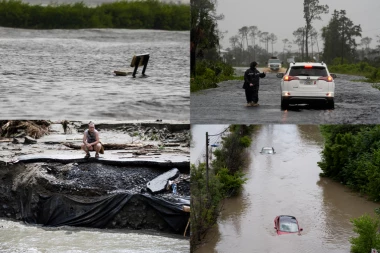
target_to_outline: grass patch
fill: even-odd
[[[362,76],[366,78],[367,79],[361,79],[353,80],[351,81],[356,81],[372,83],[379,83],[380,81],[380,68],[376,68],[370,65],[366,62],[360,62],[356,64],[341,64],[333,65],[329,66],[330,73],[331,72],[335,73],[344,74]]]

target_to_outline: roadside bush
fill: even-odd
[[[380,201],[380,125],[322,125],[321,131],[325,139],[325,146],[322,152],[322,159],[318,164],[323,171],[322,176],[327,176],[350,187],[350,188],[368,196],[370,200]]]
[[[244,176],[244,173],[240,172],[237,172],[233,174],[230,174],[229,169],[225,167],[218,170],[217,177],[218,177],[220,182],[222,186],[221,190],[224,196],[229,196],[236,195],[241,189],[243,185],[246,181],[247,180]]]
[[[380,236],[378,232],[380,222],[378,218],[373,218],[367,214],[357,218],[351,219],[351,223],[352,223],[354,227],[353,229],[355,233],[360,235],[357,237],[350,238],[351,248],[351,252],[356,253],[367,253],[371,252],[371,248],[380,249]]]
[[[218,178],[209,170],[209,192],[207,192],[206,173],[206,169],[205,164],[200,164],[197,168],[193,163],[191,166],[191,228],[190,244],[193,248],[201,242],[209,229],[217,222],[217,218],[219,214],[220,202],[223,198],[222,186]],[[193,252],[194,248],[190,251]]]
[[[205,89],[212,88],[216,88],[218,83],[223,81],[235,79],[234,75],[234,70],[232,66],[223,62],[219,61],[213,61],[203,60],[201,61],[197,61],[195,71],[195,77],[192,78],[190,82],[190,91],[193,92]]]

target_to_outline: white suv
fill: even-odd
[[[334,78],[336,78],[336,74],[330,74],[325,63],[302,63],[291,63],[285,73],[278,73],[276,77],[282,78],[281,83],[281,109],[286,110],[290,104],[303,104],[318,100],[324,100],[330,110],[334,108],[334,95],[335,87]]]

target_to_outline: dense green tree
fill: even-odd
[[[210,50],[216,50],[219,45],[219,33],[217,27],[217,21],[222,19],[224,15],[216,15],[216,6],[217,0],[191,0],[191,13],[190,36],[190,52],[191,56],[190,63],[191,75],[195,77],[196,73],[195,70],[197,58],[201,59],[204,58],[205,51]]]
[[[378,233],[380,222],[379,218],[373,218],[367,214],[366,214],[358,218],[352,219],[351,222],[354,226],[353,231],[358,234],[358,237],[354,237],[350,238],[351,246],[351,253],[367,253],[371,252],[371,249],[380,249],[380,234]]]
[[[305,38],[306,56],[307,60],[309,58],[308,51],[308,41],[311,29],[312,29],[312,24],[313,20],[321,20],[321,14],[326,14],[330,11],[328,5],[319,5],[319,0],[304,0],[304,17],[306,22],[305,31]]]
[[[323,58],[325,62],[330,63],[336,58],[339,57],[341,60],[341,64],[343,64],[343,60],[347,59],[349,63],[355,61],[356,49],[357,45],[355,39],[357,37],[361,37],[361,29],[360,25],[354,25],[352,21],[346,16],[346,10],[339,10],[341,11],[334,10],[332,17],[327,26],[322,28],[322,37],[324,41],[324,45]]]

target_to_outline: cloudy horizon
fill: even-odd
[[[277,43],[273,45],[275,51],[282,52],[283,44],[282,40],[286,38],[292,42],[294,39],[293,32],[306,24],[303,15],[303,0],[291,0],[292,4],[287,1],[264,1],[259,3],[248,0],[217,0],[217,14],[223,14],[225,19],[218,21],[218,29],[222,32],[224,37],[220,42],[222,49],[230,48],[229,38],[238,34],[238,29],[244,26],[257,26],[259,30],[275,34],[277,37]],[[377,14],[380,12],[380,1],[376,0],[363,0],[359,3],[353,0],[345,0],[343,5],[341,0],[319,0],[319,4],[329,6],[329,13],[321,15],[322,20],[314,20],[312,24],[319,33],[322,27],[327,25],[332,16],[334,9],[338,10],[346,10],[346,16],[353,21],[354,25],[361,25],[362,31],[362,37],[357,37],[355,42],[360,43],[361,38],[366,37],[373,38],[370,45],[371,49],[380,44],[376,35],[380,35],[380,15]],[[318,42],[320,51],[322,51],[323,45],[323,40],[319,37]],[[298,50],[297,44],[293,44],[291,51],[294,52]],[[316,50],[316,45],[313,49]]]

